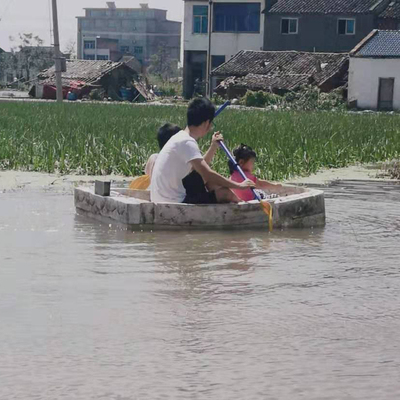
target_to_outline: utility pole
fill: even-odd
[[[62,79],[62,60],[60,48],[59,31],[58,23],[57,0],[52,0],[53,22],[54,41],[55,63],[56,84],[57,92],[57,102],[63,102]]]
[[[212,16],[213,18],[212,7],[213,1],[209,0],[208,21],[208,45],[207,60],[206,81],[206,91],[207,97],[211,97],[212,93],[211,72],[211,65],[212,67],[211,60],[211,47],[212,25]]]

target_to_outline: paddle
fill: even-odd
[[[262,200],[261,196],[258,193],[254,188],[250,188],[255,196],[255,199],[259,201],[262,208],[264,212],[268,215],[269,221],[269,228],[271,232],[273,228],[273,214],[272,205],[267,202]],[[243,179],[244,180],[248,179],[244,172],[231,153],[223,141],[219,141],[219,144],[229,159],[234,165],[237,170]],[[231,104],[228,100],[216,111],[215,116],[216,117],[227,107]]]

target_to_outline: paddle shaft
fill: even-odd
[[[222,114],[222,111],[231,104],[230,101],[226,101],[215,113],[215,117],[213,118],[216,118],[221,112]]]
[[[235,166],[235,167],[245,181],[248,179],[242,169],[238,164],[235,159],[232,155],[227,147],[224,142],[220,141],[218,142],[220,146],[226,154],[228,158],[232,161]],[[226,107],[227,107],[231,104],[230,101],[227,101],[216,111],[215,116],[216,117],[224,111]],[[252,188],[251,189],[255,197],[258,201],[262,200],[258,193]]]

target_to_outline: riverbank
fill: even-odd
[[[102,176],[50,174],[38,172],[17,171],[12,170],[10,171],[0,171],[0,193],[4,192],[30,190],[39,190],[72,193],[74,188],[81,185],[86,186],[93,184],[95,180],[111,181],[114,185],[121,186],[127,186],[134,179],[132,178],[114,174]],[[373,181],[378,180],[394,181],[384,171],[385,167],[380,165],[356,165],[343,168],[321,170],[307,177],[300,177],[284,181],[285,183],[290,184],[310,186],[323,186],[335,181],[348,180]]]

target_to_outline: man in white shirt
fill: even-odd
[[[203,159],[197,141],[206,136],[211,129],[215,113],[215,106],[206,98],[199,98],[193,100],[189,105],[187,113],[187,127],[172,137],[161,151],[154,166],[151,183],[151,202],[160,202],[203,204],[226,203],[232,202],[238,203],[240,199],[229,189],[247,189],[255,186],[253,181],[247,180],[241,183],[237,183],[225,178],[211,169],[207,163],[212,155],[216,150],[217,142],[213,141],[214,145]],[[193,189],[188,194],[183,181],[190,174],[193,169],[203,178],[201,180],[197,174],[193,174],[194,180],[190,179]]]

